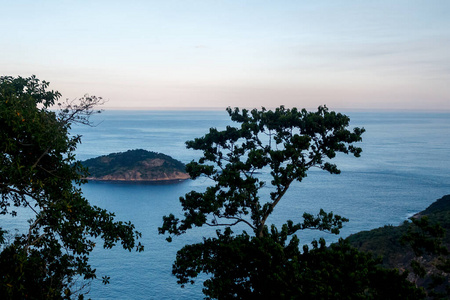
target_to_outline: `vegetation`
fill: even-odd
[[[273,111],[228,109],[231,119],[241,125],[221,131],[213,128],[203,137],[187,142],[188,148],[204,151],[202,157],[186,166],[187,172],[194,178],[207,175],[214,184],[202,192],[193,191],[180,198],[185,215],[181,220],[172,215],[164,217],[160,233],[169,234],[168,240],[194,227],[208,226],[217,227],[216,235],[195,244],[187,245],[178,251],[173,270],[180,284],[193,283],[201,272],[211,276],[204,282],[204,293],[208,298],[235,299],[273,298],[282,299],[423,299],[424,293],[406,280],[408,274],[380,267],[381,260],[353,248],[347,240],[327,247],[323,239],[301,247],[297,233],[308,228],[337,234],[347,219],[322,210],[316,215],[305,213],[297,223],[289,220],[279,228],[267,224],[267,220],[292,184],[303,179],[311,167],[317,167],[336,175],[341,171],[329,162],[338,152],[359,156],[362,150],[353,144],[361,140],[364,129],[348,130],[349,118],[320,106],[316,113],[281,107]],[[57,113],[49,109],[61,98],[58,92],[48,90],[48,84],[33,77],[27,78],[0,77],[0,215],[16,216],[20,208],[30,210],[33,215],[25,232],[12,234],[9,228],[0,228],[0,299],[56,299],[83,298],[84,286],[96,277],[96,270],[89,265],[89,256],[98,241],[107,249],[121,243],[124,249],[142,251],[144,247],[136,241],[140,236],[132,224],[114,220],[114,214],[90,204],[79,187],[88,175],[87,171],[73,155],[81,136],[70,136],[72,123],[90,124],[89,119],[95,105],[101,103],[101,98],[85,96],[77,102],[66,101]],[[443,276],[449,272],[448,245],[442,229],[435,221],[448,220],[448,215],[440,214],[446,205],[441,203],[429,209],[426,217],[407,225],[396,234],[414,254],[412,269],[419,278],[427,267],[427,255],[440,255],[433,263]],[[445,292],[438,284],[449,277],[431,277],[432,283],[426,285],[428,296],[438,297]],[[132,164],[147,155],[154,155],[154,159],[163,159],[157,154],[135,150],[118,162]],[[244,224],[251,231],[232,232],[236,224]],[[265,172],[271,175],[270,183],[257,176]],[[109,278],[105,276],[103,280],[106,284]]]
[[[70,298],[78,295],[82,298],[84,285],[96,277],[96,270],[89,265],[89,255],[97,243],[103,241],[104,248],[110,248],[120,242],[124,249],[143,251],[142,245],[136,242],[140,235],[131,223],[118,222],[114,220],[114,214],[88,203],[78,186],[86,181],[81,178],[86,174],[80,163],[75,161],[74,152],[81,136],[70,136],[70,128],[73,123],[89,124],[89,116],[94,113],[93,107],[102,102],[101,98],[85,96],[77,102],[67,101],[60,105],[59,113],[51,110],[61,96],[58,92],[48,89],[48,83],[33,76],[29,78],[0,77],[0,214],[16,216],[18,207],[23,207],[32,211],[33,216],[29,221],[28,231],[13,235],[4,229],[0,229],[0,299],[49,299]],[[108,277],[104,277],[104,281],[108,282]]]
[[[289,220],[279,229],[272,225],[268,227],[267,220],[292,184],[305,178],[310,168],[317,167],[336,175],[340,172],[336,165],[329,162],[339,152],[359,157],[362,149],[354,146],[355,142],[361,141],[364,128],[348,130],[349,118],[339,113],[331,112],[325,107],[319,107],[317,112],[285,108],[281,106],[274,111],[264,109],[251,111],[227,108],[232,120],[241,125],[236,127],[228,126],[223,132],[213,128],[203,137],[187,142],[187,147],[203,151],[203,157],[187,165],[187,170],[193,179],[204,175],[214,182],[204,192],[192,191],[180,199],[184,213],[181,220],[172,214],[163,218],[163,225],[159,230],[161,234],[169,234],[168,241],[194,227],[208,226],[217,227],[216,237],[204,238],[203,242],[186,246],[179,250],[172,270],[180,284],[193,283],[200,272],[212,276],[204,282],[203,292],[208,298],[235,299],[275,298],[285,299],[419,299],[424,295],[408,282],[405,275],[378,267],[379,261],[356,250],[343,241],[327,249],[324,240],[314,241],[311,249],[305,245],[301,251],[296,233],[301,230],[314,229],[337,234],[347,219],[321,210],[316,216],[304,212],[303,220],[297,223]],[[232,227],[238,224],[245,224],[252,234],[246,232],[234,233]],[[269,173],[272,181],[266,182],[258,177],[263,172]]]
[[[409,279],[419,287],[423,287],[429,299],[447,299],[450,295],[450,258],[448,250],[450,246],[450,235],[444,233],[450,231],[450,194],[436,201],[423,211],[416,215],[408,221],[399,226],[389,226],[355,234],[347,238],[350,244],[360,249],[383,258],[383,266],[390,268],[397,268],[409,271]]]
[[[164,154],[148,151],[140,149],[126,151],[122,153],[115,153],[86,160],[82,162],[82,165],[88,168],[89,174],[89,179],[130,180],[143,180],[152,181],[156,180],[185,179],[190,178],[185,172],[185,165],[169,156]]]

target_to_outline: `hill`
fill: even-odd
[[[190,177],[185,171],[185,165],[169,156],[164,154],[148,151],[140,149],[130,150],[125,152],[115,153],[86,160],[81,163],[88,168],[90,175],[87,179],[90,180],[115,181],[165,181],[184,180]]]
[[[351,235],[347,239],[352,245],[364,251],[369,251],[377,255],[383,256],[383,263],[389,267],[396,267],[409,265],[410,257],[414,257],[413,251],[401,243],[400,239],[407,231],[410,222],[406,222],[399,226],[386,225],[386,226],[368,231],[364,231]],[[438,223],[449,233],[450,231],[450,195],[446,195],[433,203],[423,211],[416,214],[411,218],[419,218],[425,216],[429,218],[430,223]],[[450,234],[447,233],[443,240],[443,244],[450,248]]]
[[[450,277],[447,270],[442,273],[438,266],[448,259],[448,255],[431,253],[427,251],[426,241],[432,240],[438,242],[445,249],[450,249],[450,195],[446,195],[432,204],[423,211],[410,218],[418,220],[423,217],[427,217],[428,224],[431,226],[438,224],[444,229],[445,233],[443,237],[437,238],[431,238],[429,233],[434,231],[421,231],[418,227],[407,221],[399,226],[386,226],[372,230],[360,232],[352,235],[347,238],[351,245],[363,251],[370,252],[376,256],[381,256],[385,267],[411,271],[411,262],[418,262],[424,267],[425,277],[419,278],[412,273],[407,277],[419,286],[425,287],[429,286],[432,279],[437,274],[443,275],[442,282],[437,289],[441,292],[450,288]],[[401,242],[402,237],[413,231],[416,238],[420,239],[422,250],[426,250],[419,253],[415,253],[409,244]],[[446,269],[450,268],[450,265],[446,265]]]

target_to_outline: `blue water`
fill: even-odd
[[[287,219],[299,220],[303,212],[317,213],[320,208],[340,214],[350,219],[341,232],[343,237],[362,230],[368,230],[388,224],[397,225],[413,214],[424,209],[437,199],[450,192],[450,113],[371,113],[353,112],[348,114],[351,118],[351,126],[366,127],[361,145],[363,149],[362,158],[340,155],[334,160],[343,172],[339,175],[332,175],[320,170],[311,170],[307,178],[292,187],[277,207],[269,222],[282,225]],[[211,229],[196,229],[170,243],[157,234],[157,227],[161,226],[162,216],[170,213],[181,214],[178,198],[193,189],[200,190],[209,184],[206,179],[186,181],[171,185],[165,184],[152,184],[92,182],[83,187],[84,194],[94,204],[115,212],[118,219],[133,222],[143,234],[142,242],[146,246],[143,253],[126,252],[118,247],[110,250],[96,249],[92,256],[92,263],[96,267],[99,278],[104,275],[111,276],[110,284],[105,286],[98,280],[93,283],[89,296],[95,299],[202,299],[202,282],[183,289],[176,284],[176,279],[171,274],[171,266],[177,250],[185,243],[201,242],[201,236],[213,234]],[[223,128],[230,123],[226,112],[196,111],[179,112],[175,111],[107,111],[94,118],[96,127],[74,127],[72,131],[83,135],[82,142],[77,151],[77,158],[81,160],[106,154],[140,148],[167,154],[186,163],[201,154],[185,149],[185,141],[205,134],[210,127]],[[337,241],[337,236],[306,231],[298,235],[305,244],[322,236],[329,242]]]

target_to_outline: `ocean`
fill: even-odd
[[[361,158],[342,155],[333,160],[343,172],[335,176],[318,169],[312,169],[301,183],[295,183],[276,208],[268,223],[280,225],[289,219],[299,221],[303,212],[316,213],[322,208],[350,219],[341,232],[340,237],[390,224],[398,225],[414,214],[424,209],[437,199],[450,192],[450,113],[401,112],[345,112],[351,119],[351,127],[364,127],[363,142],[358,145],[364,149]],[[118,220],[131,221],[142,234],[142,241],[146,249],[143,253],[128,252],[118,247],[108,250],[99,247],[92,253],[91,262],[97,270],[98,280],[94,281],[87,296],[93,299],[202,299],[202,278],[195,284],[181,288],[171,274],[171,267],[178,249],[187,243],[201,242],[203,236],[209,236],[214,232],[209,228],[195,229],[169,243],[156,230],[162,223],[162,216],[171,213],[181,215],[179,197],[192,190],[202,190],[210,183],[206,178],[168,184],[91,182],[83,186],[84,194],[91,203],[115,212]],[[169,155],[185,163],[199,157],[200,153],[185,148],[185,141],[204,136],[210,127],[222,129],[231,124],[226,111],[106,111],[92,118],[95,126],[74,126],[72,132],[82,135],[82,142],[76,153],[79,160],[131,149],[144,149]],[[328,243],[337,241],[338,236],[312,231],[298,232],[299,239],[305,244],[324,236]],[[100,278],[105,275],[111,276],[110,285],[103,285]]]

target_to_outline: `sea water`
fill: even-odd
[[[333,160],[343,172],[339,175],[333,175],[318,169],[311,169],[304,181],[292,185],[289,191],[278,205],[268,222],[281,226],[286,220],[300,221],[303,212],[316,213],[322,208],[350,219],[341,232],[341,237],[389,224],[398,225],[415,213],[424,209],[437,199],[450,192],[450,113],[436,113],[350,112],[351,127],[364,127],[363,142],[358,145],[364,149],[361,158],[342,155]],[[206,179],[202,178],[169,184],[91,182],[83,186],[84,193],[91,203],[116,213],[117,220],[131,221],[141,233],[145,251],[141,253],[129,252],[118,247],[108,250],[97,247],[90,258],[99,278],[105,275],[111,276],[110,285],[103,285],[100,279],[94,281],[87,296],[93,299],[202,299],[202,278],[193,286],[180,287],[171,273],[171,267],[177,251],[185,244],[201,242],[203,236],[209,236],[214,232],[209,228],[194,229],[170,243],[166,242],[164,236],[158,235],[157,228],[162,225],[162,216],[172,213],[181,217],[182,213],[178,198],[192,190],[203,190],[210,182]],[[78,147],[77,156],[79,160],[131,149],[144,149],[167,154],[185,163],[197,158],[202,154],[185,148],[185,141],[200,137],[207,133],[210,127],[221,129],[232,123],[225,111],[106,111],[93,118],[94,127],[74,126],[73,133],[82,135],[82,144]],[[297,234],[303,243],[323,237],[329,242],[337,241],[338,236],[314,231],[305,231]]]

